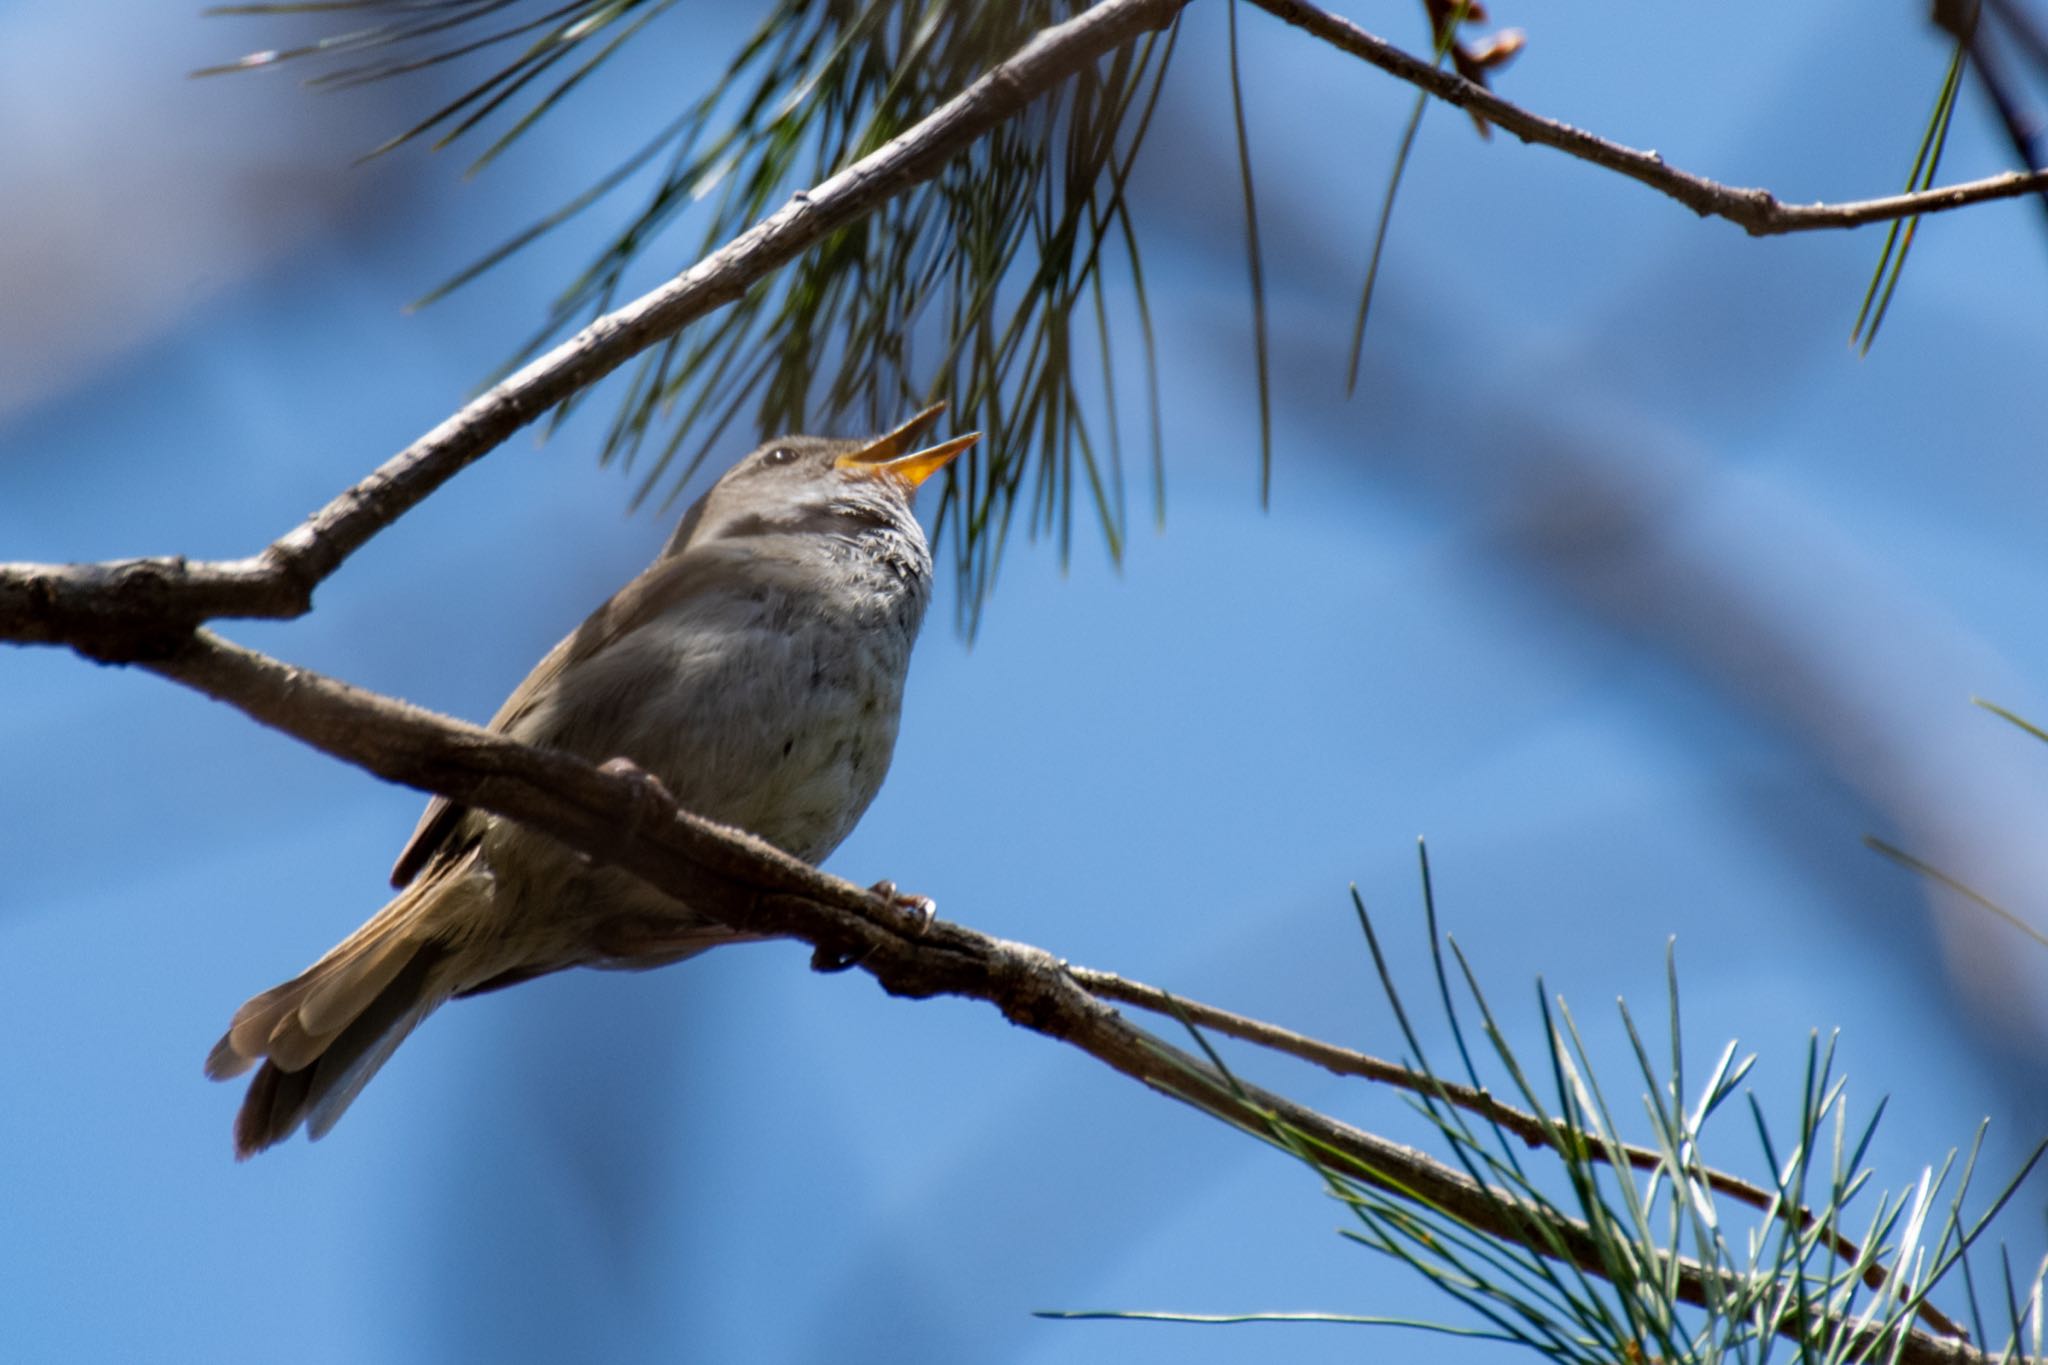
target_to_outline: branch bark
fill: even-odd
[[[1657,152],[1635,149],[1524,109],[1465,77],[1412,55],[1343,18],[1305,0],[1249,0],[1263,10],[1441,100],[1485,118],[1525,142],[1546,145],[1654,188],[1703,216],[1724,218],[1755,236],[1855,227],[2026,195],[2048,189],[2048,170],[2005,174],[1924,191],[1842,203],[1787,204],[1765,189],[1729,186],[1668,165]]]

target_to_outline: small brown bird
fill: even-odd
[[[979,432],[913,451],[908,449],[942,404],[873,441],[781,437],[745,456],[690,508],[657,560],[548,653],[497,712],[490,729],[599,763],[623,758],[659,780],[686,810],[748,830],[805,861],[821,861],[849,833],[880,787],[893,750],[908,659],[929,599],[933,560],[910,503],[917,486],[977,440]],[[272,1146],[306,1123],[312,1138],[324,1136],[410,1031],[440,1004],[575,966],[642,968],[677,961],[742,936],[708,918],[693,926],[687,909],[624,871],[596,865],[519,824],[435,798],[391,873],[397,897],[301,975],[246,1002],[206,1061],[207,1075],[225,1080],[260,1062],[234,1126],[238,1159]]]

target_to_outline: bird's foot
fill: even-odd
[[[625,778],[633,784],[633,805],[629,820],[629,831],[635,833],[660,825],[670,819],[677,803],[658,778],[628,758],[616,756],[600,765],[600,771],[612,776]]]
[[[902,926],[912,937],[921,937],[935,920],[937,907],[934,900],[926,896],[902,893],[893,881],[885,879],[871,886],[870,892],[904,915],[905,919]]]
[[[929,929],[936,916],[936,904],[930,897],[902,893],[893,881],[883,880],[869,888],[870,892],[881,899],[901,917],[897,928],[913,937],[920,937]],[[843,972],[858,964],[864,955],[818,944],[813,951],[811,965],[813,970],[822,973]]]

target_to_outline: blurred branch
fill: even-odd
[[[1260,8],[1434,96],[1487,120],[1524,141],[1549,146],[1654,188],[1704,216],[1725,218],[1754,236],[1854,227],[2020,196],[2048,189],[2048,171],[2014,172],[1924,191],[1842,203],[1786,204],[1767,190],[1729,186],[1670,166],[1656,152],[1634,149],[1523,109],[1470,80],[1411,55],[1345,19],[1304,0],[1250,0]]]
[[[104,661],[161,656],[202,621],[223,617],[293,618],[310,610],[312,590],[371,538],[514,432],[703,315],[742,296],[748,288],[829,234],[938,174],[948,161],[1082,67],[1146,31],[1164,27],[1189,0],[1107,0],[1066,23],[1047,28],[908,131],[807,191],[663,285],[601,318],[471,401],[257,556],[241,560],[194,563],[170,557],[93,565],[0,564],[0,639],[26,643],[69,643]]]
[[[868,891],[800,862],[751,835],[690,815],[646,782],[504,737],[243,648],[202,629],[145,666],[373,774],[521,822],[592,858],[627,869],[690,908],[745,933],[794,938],[813,945],[819,965],[857,965],[891,994],[915,998],[949,995],[985,1000],[1018,1025],[1074,1046],[1126,1076],[1268,1141],[1278,1130],[1312,1146],[1320,1170],[1419,1204],[1474,1230],[1607,1279],[1618,1273],[1607,1246],[1589,1225],[1244,1081],[1132,1025],[1092,990],[1110,988],[1102,973],[1078,973],[1039,948],[994,938],[942,920],[931,923]],[[1916,1330],[1883,1340],[1877,1327],[1790,1305],[1764,1327],[1791,1336],[1818,1323],[1868,1348],[1896,1347],[1894,1358],[1918,1365],[1991,1359],[1959,1336]],[[1678,1302],[1710,1306],[1740,1289],[1736,1272],[1655,1250],[1654,1278],[1669,1283]],[[1224,1011],[1175,1001],[1184,1018],[1225,1019]],[[1267,1043],[1280,1032],[1261,1025]]]

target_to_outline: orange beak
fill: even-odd
[[[942,401],[915,415],[889,433],[835,460],[835,467],[868,476],[888,475],[901,480],[914,489],[979,440],[982,433],[974,432],[928,447],[905,452],[905,447],[946,408]]]

